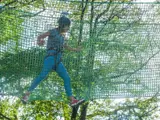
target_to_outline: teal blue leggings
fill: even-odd
[[[41,72],[38,77],[34,79],[29,89],[27,90],[30,92],[34,90],[38,85],[40,82],[46,78],[50,71],[55,70],[58,74],[64,81],[64,86],[66,93],[68,97],[72,96],[72,92],[70,82],[70,78],[66,69],[62,63],[61,60],[62,53],[60,52],[56,55],[47,56],[44,60],[44,63],[43,68]],[[56,54],[56,51],[54,50],[49,50],[47,54]]]

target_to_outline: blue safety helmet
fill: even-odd
[[[71,22],[70,19],[64,16],[63,16],[59,18],[58,23],[60,28],[64,28],[66,26],[70,26]]]

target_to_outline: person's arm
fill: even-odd
[[[42,34],[37,37],[37,44],[41,46],[44,45],[45,41],[44,42],[44,38],[48,37],[50,34],[50,32],[46,32]]]
[[[81,51],[81,47],[75,48],[73,48],[69,46],[66,44],[65,43],[64,48],[70,51],[77,51],[75,52]]]

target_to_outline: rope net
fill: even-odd
[[[82,46],[82,51],[78,52],[70,52],[64,49],[63,56],[63,62],[69,73],[71,78],[72,89],[75,96],[85,98],[89,100],[94,99],[119,98],[130,97],[143,97],[152,96],[159,91],[160,59],[159,55],[160,35],[160,3],[154,3],[120,2],[99,2],[83,1],[85,2],[71,1],[47,1],[32,2],[21,9],[18,7],[14,9],[12,7],[18,4],[21,5],[22,3],[14,3],[4,8],[5,3],[2,4],[1,8],[0,18],[2,22],[0,22],[1,29],[0,36],[0,91],[1,95],[8,95],[21,96],[28,88],[33,80],[40,72],[42,68],[44,58],[46,54],[46,46],[40,47],[36,44],[37,36],[46,31],[57,26],[57,21],[63,12],[67,12],[69,13],[68,17],[72,20],[72,25],[68,34],[68,44],[73,47]],[[60,100],[64,99],[66,95],[64,90],[63,81],[55,72],[51,72],[47,78],[41,82],[39,86],[34,90],[31,96],[30,100]]]

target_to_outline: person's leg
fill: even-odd
[[[56,71],[60,77],[64,80],[64,85],[66,93],[68,97],[72,96],[72,93],[70,81],[70,77],[66,69],[62,63],[61,61],[58,65],[57,63],[56,70]]]
[[[75,99],[72,94],[71,86],[70,81],[70,77],[66,69],[62,63],[61,61],[58,65],[57,63],[56,73],[57,72],[60,77],[64,80],[64,85],[66,93],[69,98],[71,102],[71,106],[73,107],[80,104],[84,102],[84,99],[78,100]]]
[[[44,63],[43,68],[40,74],[38,74],[40,75],[36,77],[33,81],[31,85],[28,90],[30,92],[34,90],[39,84],[40,82],[46,78],[48,74],[52,69],[54,65],[54,57],[52,56],[47,57],[44,61]]]
[[[39,75],[39,76],[36,77],[33,81],[27,92],[25,94],[22,99],[22,100],[25,104],[28,100],[30,93],[38,86],[40,82],[46,78],[48,74],[52,69],[55,63],[54,62],[54,56],[50,56],[46,58],[45,58],[42,71],[41,72]]]

